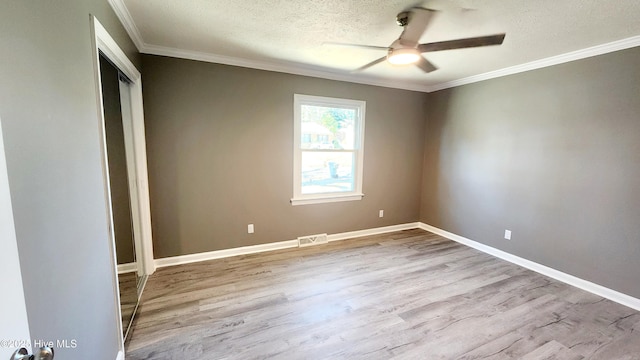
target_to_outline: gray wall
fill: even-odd
[[[119,265],[134,262],[134,247],[129,186],[121,105],[120,99],[119,76],[117,68],[100,55],[100,66],[105,126],[105,133],[109,173],[110,190],[117,259]]]
[[[35,0],[3,1],[0,5],[0,107],[15,223],[31,336],[36,339],[77,341],[77,349],[56,348],[56,358],[65,359],[115,359],[118,346],[117,319],[114,304],[114,287],[107,227],[107,218],[100,150],[98,111],[91,44],[89,14],[95,14],[131,57],[135,49],[105,0],[45,1]],[[131,60],[140,65],[137,56]]]
[[[640,47],[596,57],[428,94],[428,124],[426,129],[421,221],[426,223],[639,298],[640,258],[640,109]],[[513,230],[513,239],[509,241],[503,239],[505,229]]]
[[[154,243],[154,254],[158,258],[294,239],[299,236],[325,232],[329,234],[418,221],[424,126],[424,93],[361,85],[201,62],[143,55],[144,96]],[[295,93],[367,100],[363,190],[366,196],[361,201],[295,206],[290,205],[293,188],[293,97]],[[255,234],[247,234],[248,223],[255,223]],[[378,209],[385,209],[385,218],[378,218]]]

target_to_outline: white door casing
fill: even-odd
[[[123,117],[123,128],[125,139],[125,149],[130,187],[132,218],[134,225],[134,238],[136,242],[136,255],[138,266],[138,275],[151,275],[155,270],[155,265],[153,257],[150,209],[146,155],[146,147],[142,95],[142,87],[141,74],[105,29],[95,17],[91,16],[91,29],[93,37],[94,75],[100,123],[102,160],[108,217],[110,245],[114,284],[114,305],[116,309],[118,328],[120,339],[118,359],[124,359],[124,340],[122,336],[120,298],[117,275],[117,266],[113,220],[110,195],[104,115],[99,57],[101,53],[132,82],[125,87],[130,98],[122,104],[131,109]]]
[[[142,239],[142,234],[140,212],[140,206],[139,202],[134,200],[140,198],[136,173],[137,165],[135,155],[135,145],[131,101],[131,93],[130,84],[120,79],[119,84],[122,121],[123,125],[124,142],[129,190],[131,200],[130,204],[131,208],[131,217],[133,229],[135,259],[143,259],[140,261],[136,261],[137,273],[140,278],[146,275],[144,267],[144,259]]]

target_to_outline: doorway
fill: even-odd
[[[121,306],[121,297],[118,279],[126,277],[121,274],[131,274],[128,282],[134,290],[132,301],[127,301],[125,293],[125,302],[135,310],[147,277],[155,271],[152,247],[150,210],[146,156],[146,148],[142,100],[142,85],[140,73],[96,18],[91,15],[91,22],[94,35],[94,58],[100,125],[102,133],[103,169],[109,228],[109,235],[111,244],[114,282],[114,306],[120,320],[122,314],[132,311]],[[124,356],[124,340],[130,321],[118,322],[121,339],[119,356]],[[119,145],[113,147],[108,144],[115,139]],[[123,244],[122,250],[117,250],[116,241]],[[112,168],[111,160],[116,160],[117,169]],[[103,102],[108,98],[112,99],[110,105]],[[105,80],[104,89],[102,83],[103,71]]]
[[[112,222],[116,255],[123,336],[125,341],[132,323],[138,303],[138,299],[141,294],[144,275],[138,273],[134,224],[132,207],[133,203],[131,186],[136,179],[133,175],[135,167],[132,163],[133,157],[127,157],[127,146],[125,140],[124,122],[131,120],[130,93],[129,87],[132,82],[100,52],[100,69],[104,123],[104,129],[112,218]]]

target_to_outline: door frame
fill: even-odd
[[[131,80],[130,91],[131,118],[123,118],[123,127],[129,177],[136,180],[130,182],[130,192],[135,248],[138,274],[144,279],[155,271],[153,251],[146,149],[141,74],[94,15],[90,15],[90,25],[92,40],[92,53],[94,65],[94,75],[98,108],[101,155],[105,192],[105,198],[107,205],[109,236],[113,272],[114,302],[116,309],[119,337],[121,338],[119,358],[124,356],[124,343],[121,318],[120,297],[118,284],[114,226],[111,202],[105,131],[105,124],[99,59],[100,52]]]

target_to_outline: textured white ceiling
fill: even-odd
[[[300,74],[302,68],[320,74],[336,74],[366,81],[394,84],[398,87],[428,89],[457,80],[624,39],[632,45],[640,44],[640,0],[447,0],[417,2],[413,0],[119,0],[109,0],[121,17],[128,11],[130,19],[123,22],[137,39],[141,52],[201,58],[211,55],[209,60],[260,68],[273,68]],[[352,76],[349,71],[385,55],[384,51],[326,46],[323,42],[340,42],[388,46],[400,35],[402,28],[394,24],[397,12],[416,5],[440,10],[423,36],[421,43],[507,32],[503,46],[453,50],[425,54],[427,58],[440,68],[427,75],[413,66],[395,67],[385,62]]]

